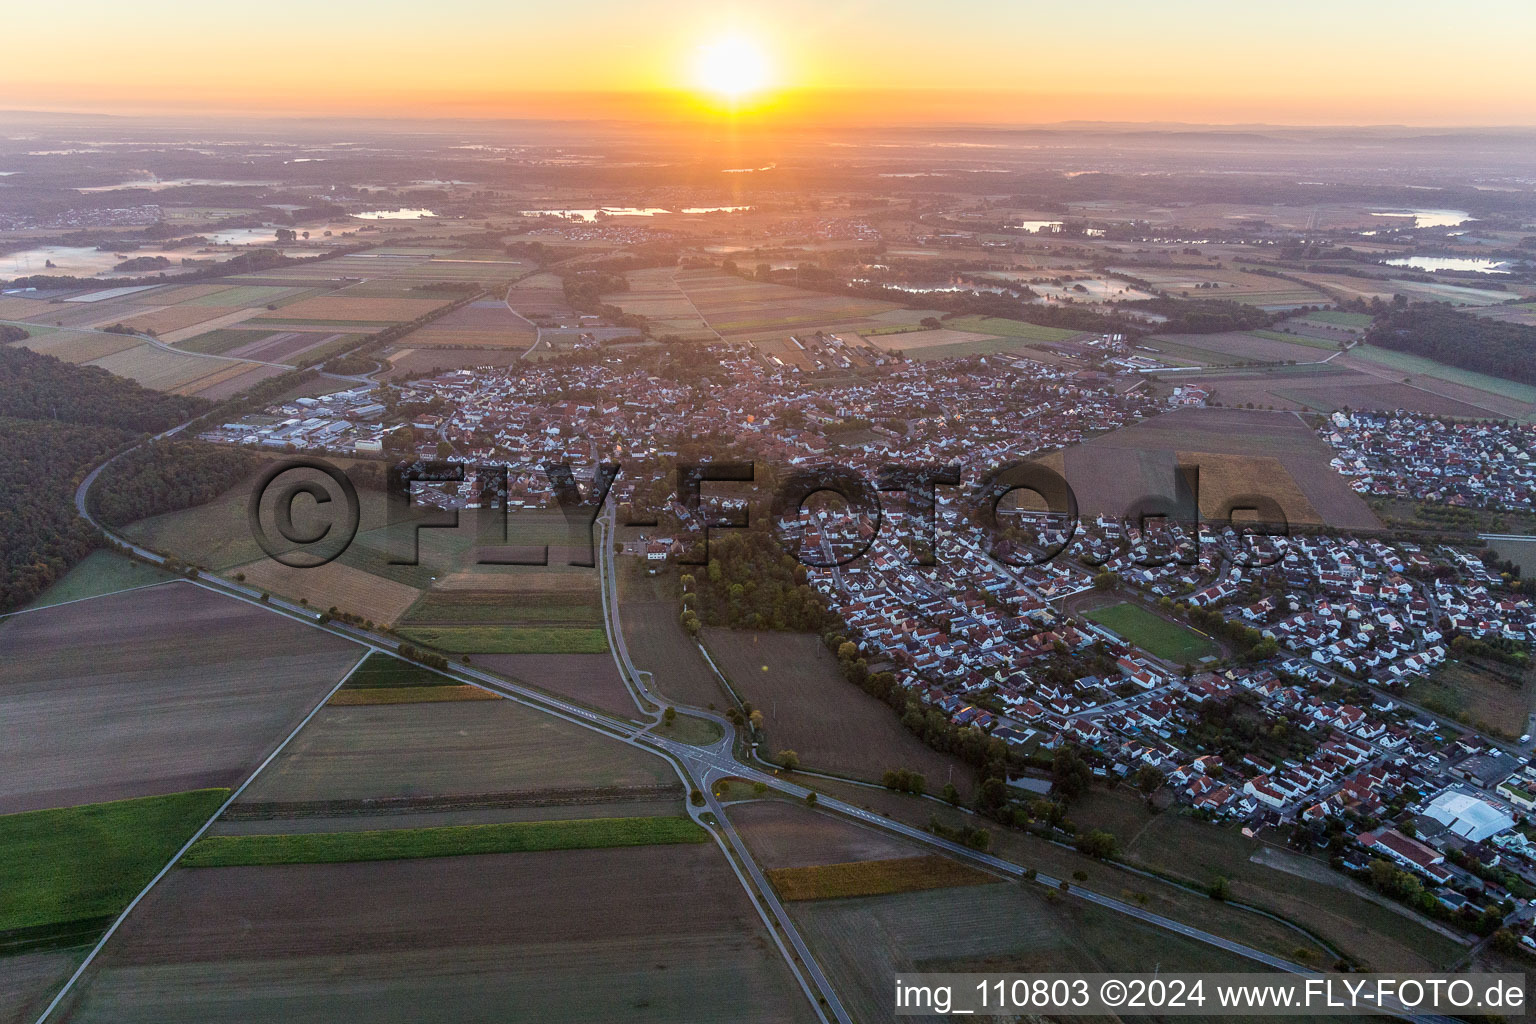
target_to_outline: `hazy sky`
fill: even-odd
[[[824,117],[1049,122],[1073,119],[1307,123],[1536,124],[1535,0],[1484,0],[1472,8],[1425,0],[1289,0],[1283,4],[1202,0],[1110,0],[1073,4],[1007,0],[794,0],[734,5],[702,0],[571,0],[539,4],[484,0],[269,0],[257,3],[75,0],[64,8],[19,3],[6,13],[7,54],[0,66],[0,108],[314,113],[674,115],[696,111],[695,59],[700,47],[731,33],[764,50],[777,89],[760,106]]]

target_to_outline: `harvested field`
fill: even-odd
[[[1188,360],[1212,365],[1258,362],[1309,362],[1325,358],[1329,353],[1296,341],[1287,340],[1273,332],[1225,332],[1193,335],[1181,334],[1155,335],[1144,340],[1139,344],[1168,353],[1176,364]],[[1334,352],[1338,351],[1336,346],[1327,346]]]
[[[361,335],[350,335],[342,333],[328,334],[312,332],[284,332],[253,339],[230,350],[229,355],[269,362],[282,362],[315,348],[326,346],[347,338],[360,339]]]
[[[1451,660],[1442,664],[1427,678],[1416,679],[1408,687],[1407,698],[1430,710],[1512,741],[1530,731],[1530,717],[1536,708],[1536,671],[1523,672],[1503,666],[1483,666],[1467,660]]]
[[[1290,500],[1303,515],[1307,510],[1296,502],[1295,491],[1327,525],[1345,529],[1379,529],[1380,522],[1329,463],[1334,454],[1303,421],[1291,414],[1229,409],[1206,408],[1176,410],[1091,439],[1064,452],[1065,474],[1084,512],[1121,515],[1143,496],[1175,496],[1175,462],[1180,452],[1241,456],[1249,461],[1242,466],[1274,469],[1269,459],[1279,463],[1291,480],[1262,478],[1248,482],[1233,473],[1235,467],[1216,463],[1219,486],[1273,494],[1277,501]]]
[[[426,685],[422,686],[393,686],[369,688],[357,688],[345,687],[339,691],[327,702],[327,706],[360,706],[494,700],[503,699],[494,693],[471,685]]]
[[[264,557],[231,570],[226,574],[244,573],[245,584],[296,600],[305,599],[317,612],[332,607],[383,624],[394,624],[421,596],[421,590],[333,561],[316,568],[292,568],[270,558]]]
[[[15,616],[0,624],[0,655],[7,667],[0,689],[0,713],[11,737],[0,749],[0,812],[28,810],[236,784],[243,779],[357,661],[362,652],[357,646],[280,616],[184,582],[171,583]]]
[[[517,349],[424,348],[420,349],[406,347],[386,354],[390,368],[384,379],[395,380],[432,375],[449,370],[487,366],[502,367],[513,365],[521,359],[522,351]]]
[[[954,329],[939,329],[908,332],[892,335],[863,335],[865,339],[875,342],[888,350],[895,349],[912,354],[918,354],[927,349],[963,343],[995,340],[997,336]]]
[[[686,816],[662,817],[588,818],[327,833],[220,835],[200,839],[179,863],[182,867],[195,868],[358,862],[454,856],[707,842],[709,834]]]
[[[677,577],[669,575],[648,576],[642,563],[627,558],[618,560],[616,572],[621,605],[620,620],[626,644],[635,667],[653,675],[654,690],[668,699],[687,705],[724,708],[730,706],[730,697],[698,650],[697,645],[680,624]]]
[[[798,868],[857,861],[878,860],[909,857],[922,852],[923,848],[890,834],[781,799],[763,799],[729,806],[728,815],[760,866],[765,869]]]
[[[428,298],[397,298],[350,296],[343,291],[304,299],[284,307],[261,320],[305,321],[322,322],[330,321],[353,322],[404,322],[413,320],[446,304],[450,299]]]
[[[998,882],[999,878],[940,855],[923,855],[911,857],[768,870],[766,876],[782,900],[793,901],[852,898],[961,886],[992,884]]]
[[[220,315],[200,321],[185,327],[159,332],[157,336],[162,341],[168,344],[175,344],[200,335],[207,332],[231,327],[258,315],[259,309],[219,310]]]
[[[524,352],[533,342],[537,331],[527,321],[512,313],[501,299],[491,299],[472,302],[406,336],[400,343],[414,349],[452,348],[489,349],[514,349]]]
[[[640,789],[677,785],[676,775],[664,759],[508,700],[489,702],[416,704],[399,706],[325,707],[246,791],[240,803],[297,803],[521,793],[548,794],[550,803],[559,803],[561,792]]]
[[[131,314],[120,321],[125,325],[137,331],[156,335],[169,334],[206,322],[224,318],[231,313],[243,313],[244,311],[213,307],[183,306],[169,306],[160,309],[151,308]]]
[[[399,628],[397,632],[402,638],[450,653],[529,654],[596,654],[608,651],[606,634],[601,627],[537,626],[411,626]]]
[[[790,911],[833,985],[857,1021],[897,1023],[890,992],[891,978],[910,971],[1088,971],[1215,970],[1244,971],[1257,969],[1248,961],[1103,910],[1068,900],[1053,904],[1043,889],[1013,885],[961,887],[842,900],[794,903]]]
[[[142,339],[124,335],[90,331],[79,331],[64,329],[50,329],[46,330],[33,328],[31,337],[16,344],[36,352],[54,356],[64,361],[79,364],[102,358],[143,344]]]
[[[936,793],[951,779],[963,794],[972,790],[972,769],[929,748],[902,726],[893,709],[843,678],[833,657],[816,635],[730,630],[711,628],[702,631],[705,643],[715,661],[742,697],[763,711],[768,750],[794,749],[805,767],[877,782],[889,768],[906,768],[923,774],[929,791]]]
[[[76,968],[85,954],[81,950],[51,950],[0,956],[0,1024],[32,1024],[58,989]]]
[[[611,654],[606,652],[601,654],[482,654],[474,658],[475,664],[529,685],[604,711],[626,717],[633,717],[637,710],[634,699],[630,696]]]
[[[504,1020],[512,1006],[518,1019],[759,1024],[814,1020],[813,1013],[715,844],[691,844],[337,864],[177,871],[158,887],[116,938],[69,1014],[75,1024],[213,1024],[278,1019],[295,1024],[358,1020],[392,1024],[424,1020]]]
[[[1301,525],[1322,525],[1322,520],[1280,461],[1273,457],[1180,451],[1176,454],[1180,465],[1195,465],[1199,467],[1199,501],[1201,516],[1212,519],[1223,516],[1234,507],[1234,501],[1246,495],[1261,494],[1279,504],[1289,523]]]
[[[195,391],[197,383],[235,367],[250,366],[237,362],[178,353],[144,343],[89,361],[88,365],[99,366],[115,374],[133,379],[146,387],[162,391],[173,391],[185,388]]]
[[[195,392],[196,396],[213,401],[217,401],[234,396],[262,381],[285,372],[284,368],[276,366],[250,365],[248,369],[237,375],[221,379],[217,383],[199,382]]]

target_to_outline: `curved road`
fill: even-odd
[[[599,519],[602,556],[598,563],[605,619],[613,655],[646,721],[639,723],[596,711],[471,666],[451,665],[439,674],[491,691],[529,707],[667,757],[706,802],[702,808],[689,803],[689,814],[706,826],[717,823],[711,834],[728,844],[739,877],[743,866],[757,891],[748,890],[781,950],[780,932],[795,952],[786,959],[824,1021],[828,1012],[841,1024],[851,1024],[851,1018],[713,793],[715,783],[727,778],[743,779],[803,800],[812,790],[739,761],[734,757],[735,730],[729,720],[708,710],[676,705],[679,712],[716,722],[723,738],[707,746],[694,746],[654,734],[666,702],[653,694],[642,680],[651,678],[632,663],[620,626],[617,584],[614,566],[613,507]],[[1313,969],[1087,889],[1070,885],[1065,891],[1073,897],[1286,973],[1319,974]],[[398,653],[399,640],[336,621],[322,622],[315,610],[275,597],[263,598],[258,590],[192,568],[185,577],[204,588],[251,603],[384,652]],[[818,793],[817,808],[946,852],[1006,878],[1023,879],[1025,867]],[[110,459],[81,479],[74,498],[79,514],[117,544],[149,563],[164,567],[167,557],[124,538],[94,519],[87,507],[87,493]],[[1060,887],[1062,880],[1038,873],[1035,880],[1048,887]],[[1407,1018],[1428,1023],[1448,1020],[1431,1015]],[[163,437],[179,432],[185,424],[156,436]]]

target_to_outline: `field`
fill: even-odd
[[[905,768],[923,773],[929,791],[937,793],[950,780],[963,792],[971,790],[972,772],[962,763],[932,750],[901,726],[899,718],[889,707],[841,677],[835,661],[816,635],[705,629],[703,636],[711,655],[739,694],[765,714],[766,751],[794,750],[806,768],[875,781],[888,769]]]
[[[393,624],[421,597],[421,590],[333,561],[316,568],[292,568],[272,559],[264,557],[233,570],[243,573],[247,585],[295,600],[305,599],[311,607],[322,610],[334,607],[381,624]]]
[[[672,575],[648,576],[642,563],[627,558],[617,561],[618,586],[621,604],[620,621],[631,659],[638,669],[652,674],[655,690],[668,699],[684,704],[702,707],[728,707],[730,698],[698,650],[695,642],[679,624],[678,580]]]
[[[522,353],[532,345],[535,337],[535,328],[512,312],[500,298],[476,301],[458,309],[407,335],[399,344],[414,349],[462,348],[471,349],[512,349]]]
[[[160,569],[108,550],[100,549],[94,551],[34,600],[29,608],[41,608],[167,581],[173,578]]]
[[[384,379],[395,380],[431,375],[453,369],[486,366],[503,367],[515,364],[522,358],[523,351],[516,349],[483,349],[413,348],[407,347],[393,347],[385,352],[385,356],[391,368]]]
[[[634,717],[637,708],[625,685],[611,654],[605,650],[602,654],[482,654],[474,658],[475,664],[529,685],[622,717]]]
[[[85,952],[80,950],[46,950],[0,956],[0,1024],[33,1024],[53,995],[75,969]]]
[[[781,799],[756,799],[728,807],[728,816],[761,867],[766,870],[811,867],[850,862],[906,858],[922,853],[924,848],[888,833]]]
[[[0,933],[51,925],[86,924],[119,913],[228,797],[227,789],[203,790],[95,804],[0,815]]]
[[[302,300],[277,310],[274,314],[258,318],[255,324],[288,323],[355,323],[368,324],[410,321],[446,304],[449,300],[438,298],[414,298],[350,295],[345,290]]]
[[[1229,409],[1206,408],[1176,410],[1091,439],[1058,455],[1083,512],[1122,515],[1139,499],[1149,496],[1171,499],[1175,494],[1175,469],[1180,458],[1211,459],[1217,488],[1270,495],[1300,522],[1321,520],[1331,526],[1348,529],[1376,529],[1381,525],[1362,500],[1329,465],[1334,453],[1300,420],[1292,414]],[[1264,475],[1246,481],[1243,474],[1251,469]],[[1276,461],[1285,475],[1273,476]],[[1212,456],[1241,456],[1237,461]]]
[[[1529,407],[1536,402],[1536,387],[1453,367],[1411,354],[1370,346],[1360,346],[1349,353],[1348,361],[1353,364],[1356,360],[1416,378],[1429,378],[1431,382],[1456,385],[1474,392],[1505,399],[1525,407],[1525,414],[1529,416]],[[1458,391],[1453,390],[1445,392],[1452,397],[1462,397]]]
[[[668,845],[384,861],[176,871],[159,886],[114,940],[68,1015],[75,1024],[242,1024],[254,1020],[281,1020],[296,1024],[357,1020],[394,1024],[423,1020],[504,1020],[512,1006],[518,1019],[759,1024],[812,1021],[815,1017],[714,843]]]
[[[1520,675],[1518,670],[1507,669],[1513,676],[1466,661],[1447,661],[1428,678],[1414,681],[1408,687],[1406,698],[1435,712],[1511,740],[1530,731],[1530,716],[1536,709],[1536,687],[1532,686],[1533,674]]]
[[[1139,604],[1126,602],[1086,612],[1086,617],[1092,621],[1104,626],[1131,643],[1172,664],[1192,664],[1217,653],[1217,645],[1187,628],[1168,621],[1148,611]]]
[[[194,355],[160,347],[129,336],[82,330],[38,330],[27,325],[33,336],[16,344],[72,363],[100,366],[115,374],[133,379],[152,389],[183,394],[205,394],[210,398],[222,383],[252,371],[270,369],[255,363],[229,358]]]
[[[782,900],[790,901],[854,898],[959,886],[984,885],[999,882],[999,878],[938,854],[893,859],[860,861],[826,865],[773,869],[766,872],[766,876]]]
[[[453,653],[530,654],[594,654],[608,651],[606,635],[601,627],[534,626],[449,626],[417,627],[400,627],[397,632],[404,639]]]
[[[383,687],[361,688],[342,687],[326,704],[330,707],[472,701],[501,699],[496,693],[470,685],[432,685],[412,686],[392,685]]]
[[[676,776],[666,760],[505,699],[492,702],[457,702],[324,708],[245,792],[240,803],[267,805],[338,804],[453,800],[459,798],[506,798],[515,803],[539,800],[553,804],[598,790],[621,797],[629,790],[650,797],[677,786]]]
[[[1428,926],[1413,914],[1368,892],[1365,896],[1339,883],[1348,881],[1318,861],[1307,861],[1320,870],[1308,873],[1282,872],[1266,865],[1264,851],[1276,852],[1272,847],[1241,835],[1235,828],[1209,825],[1172,810],[1146,819],[1144,826],[1120,836],[1128,860],[1204,887],[1219,876],[1231,880],[1232,897],[1283,915],[1308,927],[1374,970],[1439,970],[1462,955],[1466,947]],[[1106,796],[1128,803],[1141,799],[1122,789]],[[1098,819],[1087,812],[1081,815],[1080,826],[1101,827]],[[1327,879],[1319,882],[1308,874]]]
[[[1331,301],[1323,292],[1285,279],[1247,272],[1236,268],[1219,268],[1195,265],[1160,268],[1141,266],[1108,268],[1147,281],[1154,287],[1180,297],[1234,301],[1267,309],[1284,309],[1304,305],[1326,305]]]
[[[709,338],[716,334],[728,341],[769,340],[818,329],[832,332],[879,326],[871,317],[894,308],[892,303],[814,292],[781,285],[753,281],[714,270],[667,270],[663,274],[653,270],[629,272],[630,291],[604,295],[604,301],[654,318],[653,328],[659,333],[674,333],[684,337]]]
[[[417,858],[706,842],[709,834],[687,817],[639,817],[631,818],[588,818],[331,833],[208,836],[194,845],[178,864],[190,868],[361,862]]]
[[[9,617],[0,627],[0,656],[7,668],[0,683],[0,716],[7,724],[8,741],[0,746],[0,812],[30,810],[232,785],[242,780],[362,655],[358,646],[233,599],[219,596],[181,581]]]
[[[1253,362],[1312,362],[1338,351],[1337,346],[1272,331],[1259,332],[1230,332],[1192,335],[1182,334],[1154,335],[1140,342],[1141,346],[1156,349],[1168,356],[1168,361],[1177,365],[1229,365]]]
[[[913,971],[1101,971],[1130,972],[1159,970],[1258,971],[1254,963],[1074,900],[1057,898],[1039,888],[1013,885],[961,887],[831,901],[792,903],[790,911],[855,1020],[897,1023],[891,1000],[891,978]]]
[[[1179,451],[1177,455],[1179,465],[1195,465],[1199,467],[1199,505],[1202,516],[1212,519],[1225,516],[1242,505],[1243,496],[1257,493],[1276,502],[1285,514],[1288,523],[1300,525],[1322,525],[1321,518],[1280,461],[1274,457]]]

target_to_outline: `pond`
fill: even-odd
[[[1488,274],[1511,273],[1515,266],[1509,261],[1478,257],[1447,257],[1413,256],[1388,260],[1383,262],[1388,266],[1405,267],[1431,272],[1440,270],[1467,271]]]

